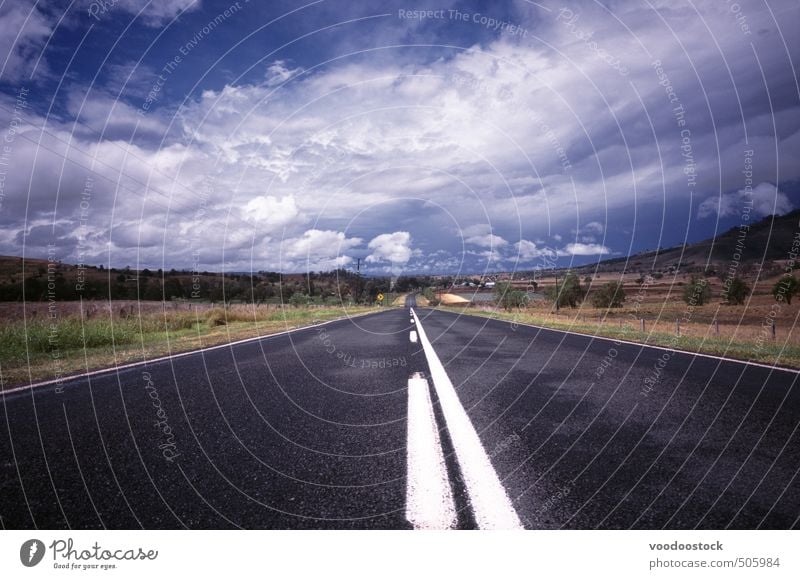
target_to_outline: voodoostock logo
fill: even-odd
[[[37,539],[29,539],[23,543],[20,549],[20,559],[22,564],[27,567],[33,567],[40,563],[44,556],[46,549],[44,543]]]

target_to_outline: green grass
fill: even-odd
[[[193,311],[157,311],[129,317],[108,314],[87,319],[76,315],[67,315],[55,320],[43,319],[4,321],[0,326],[0,369],[3,388],[34,380],[48,380],[84,371],[154,358],[160,356],[301,327],[324,321],[376,311],[376,307],[257,308],[244,305]]]

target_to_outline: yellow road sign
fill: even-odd
[[[380,292],[377,296],[377,300],[379,301],[383,301],[384,299],[384,295],[381,293]]]

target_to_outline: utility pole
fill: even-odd
[[[556,310],[558,313],[559,309],[560,291],[558,283],[558,276],[556,272],[555,275],[555,300]]]

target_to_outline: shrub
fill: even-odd
[[[727,290],[727,302],[733,304],[737,304],[739,305],[744,303],[751,291],[751,289],[747,283],[737,276],[732,279]]]
[[[293,293],[289,301],[292,306],[297,307],[307,306],[311,300],[310,296],[303,294],[297,293]]]
[[[712,292],[707,279],[703,278],[699,278],[692,276],[689,283],[684,287],[683,298],[686,303],[692,305],[704,305],[712,298]]]
[[[613,281],[605,284],[592,294],[592,302],[595,308],[608,308],[621,307],[626,298],[622,282],[618,281]]]
[[[510,310],[514,308],[519,308],[525,306],[528,301],[527,293],[520,290],[515,290],[508,281],[503,283],[497,283],[494,290],[495,300],[498,306],[502,307],[506,310]]]
[[[549,289],[547,293],[548,298],[555,302],[558,307],[568,306],[573,308],[583,301],[585,294],[585,290],[581,286],[578,277],[573,273],[568,273],[563,279],[558,286]]]
[[[772,293],[776,300],[777,301],[785,300],[787,304],[791,304],[791,300],[794,294],[796,294],[800,288],[797,279],[792,275],[787,275],[780,281],[775,284],[772,289]]]

